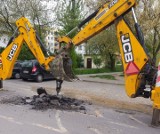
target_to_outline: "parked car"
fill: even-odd
[[[34,80],[38,82],[41,82],[46,79],[53,79],[54,77],[51,73],[51,72],[45,70],[44,67],[43,67],[39,64],[37,60],[28,60],[30,61],[25,61],[22,66],[21,73],[20,73],[22,80],[26,80],[24,81],[31,79],[29,80]]]
[[[23,62],[19,61],[17,61],[16,63],[15,61],[14,67],[12,73],[12,78],[19,79],[21,78],[20,72],[21,72]]]

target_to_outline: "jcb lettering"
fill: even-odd
[[[133,61],[133,57],[131,52],[127,53],[125,55],[125,60],[127,63]]]
[[[11,61],[18,47],[16,44],[14,44],[11,49],[8,56],[7,55],[7,59]]]
[[[133,61],[133,56],[132,49],[130,41],[129,35],[125,36],[126,35],[122,35],[121,38],[122,43],[123,47],[122,45],[123,49],[125,62],[128,62],[126,63]]]
[[[123,45],[123,49],[125,53],[130,52],[131,51],[131,47],[130,43],[126,43]]]

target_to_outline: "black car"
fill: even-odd
[[[19,61],[17,61],[16,63],[15,61],[14,67],[12,73],[12,78],[18,79],[21,78],[20,74],[22,67],[23,62]]]
[[[38,82],[41,82],[45,79],[53,79],[54,77],[51,73],[51,72],[45,70],[45,68],[40,65],[37,60],[31,60],[27,61],[23,62],[23,63],[22,67],[21,72],[20,74],[22,79],[25,80],[25,81],[31,79],[29,80],[34,80]]]

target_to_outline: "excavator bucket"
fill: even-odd
[[[49,66],[50,64],[51,71],[55,78],[58,79],[65,80],[70,82],[78,79],[78,77],[74,75],[72,68],[72,61],[67,52],[60,54],[56,56],[54,60],[51,62],[50,62]]]

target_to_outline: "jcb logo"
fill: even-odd
[[[11,49],[8,56],[7,55],[7,59],[11,61],[18,47],[16,44],[14,44]]]
[[[129,34],[125,34],[127,35],[122,35],[121,38],[122,44],[124,55],[125,61],[126,63],[131,62],[134,60],[133,57],[132,49],[130,41]]]

